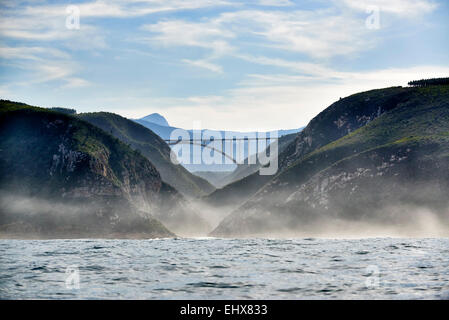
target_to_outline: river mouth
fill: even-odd
[[[387,238],[341,239],[308,238],[296,239],[225,239],[202,237],[141,240],[68,239],[64,240],[0,240],[0,298],[5,299],[448,299],[449,271],[446,264],[449,253],[449,239]]]

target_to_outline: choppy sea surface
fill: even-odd
[[[449,299],[449,239],[411,239],[381,238],[342,240],[318,239],[218,239],[213,238],[195,239],[124,240],[0,240],[0,298],[5,299]]]

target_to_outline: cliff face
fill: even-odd
[[[0,188],[2,192],[2,210],[0,214],[0,233],[21,233],[20,225],[27,225],[30,232],[43,237],[107,236],[158,237],[174,235],[153,217],[160,206],[163,183],[157,170],[145,157],[99,129],[85,122],[68,115],[1,100],[0,139]],[[21,202],[37,204],[29,206],[21,207]]]
[[[385,229],[394,226],[398,228],[420,230],[424,212],[446,233],[449,229],[449,202],[446,196],[449,190],[449,177],[447,170],[449,163],[449,86],[441,86],[423,89],[413,88],[397,88],[383,90],[372,91],[349,97],[366,102],[367,111],[352,117],[347,116],[352,113],[349,109],[340,108],[343,114],[335,113],[335,104],[311,121],[306,132],[300,134],[292,145],[281,172],[261,188],[245,203],[224,220],[212,234],[217,236],[283,234],[288,235],[315,234],[337,228],[342,230],[355,223],[367,223],[371,226],[378,225]],[[389,95],[390,107],[373,115],[375,107],[367,103],[375,99],[368,96],[374,93],[385,97]],[[348,133],[338,139],[332,139],[344,126]],[[326,126],[315,119],[325,120]],[[326,120],[325,116],[333,113],[332,117]],[[338,122],[343,115],[346,120]],[[343,98],[338,104],[345,103]],[[359,124],[360,128],[352,130]]]
[[[403,102],[408,101],[410,93],[415,89],[411,88],[394,87],[385,89],[376,90],[355,94],[334,103],[311,120],[307,127],[297,135],[295,142],[290,144],[279,156],[279,167],[280,171],[287,167],[310,152],[319,148],[348,134],[369,123],[386,112],[395,108]]]

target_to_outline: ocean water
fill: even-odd
[[[318,239],[188,239],[129,240],[0,240],[0,298],[5,299],[449,299],[449,239],[411,239],[381,238],[342,240]]]

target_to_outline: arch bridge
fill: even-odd
[[[227,158],[231,160],[235,165],[237,162],[233,157],[229,155],[224,152],[224,143],[227,141],[247,141],[256,140],[256,147],[259,140],[266,140],[264,141],[273,140],[277,140],[280,138],[269,137],[261,138],[255,137],[257,138],[238,138],[228,139],[224,138],[220,139],[212,139],[208,140],[202,139],[177,139],[179,140],[163,139],[168,145],[187,144],[200,146],[215,151],[213,152],[218,152]],[[222,149],[221,150],[209,145],[210,143],[216,141],[220,141],[222,145]]]

